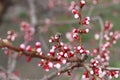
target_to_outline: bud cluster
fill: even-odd
[[[78,46],[76,47],[74,47],[74,49],[75,53],[80,54],[84,54],[88,55],[90,52],[90,51],[85,49],[84,47]]]
[[[72,9],[72,13],[74,16],[74,18],[79,19],[82,17],[81,12],[80,13],[78,9],[76,9],[77,4],[74,2],[74,4],[72,5],[74,5]],[[81,21],[79,21],[81,25],[81,23],[84,25],[88,25],[90,22],[90,17],[86,17]],[[80,6],[81,11],[84,6],[85,4],[85,1],[83,0],[81,0],[79,4]]]
[[[72,37],[76,40],[80,39],[79,38],[79,35],[82,34],[86,34],[90,31],[89,30],[88,28],[82,30],[82,31],[78,29],[74,28],[72,32]]]
[[[36,42],[35,45],[35,47],[33,49],[32,46],[29,45],[25,46],[25,44],[20,44],[19,48],[23,53],[24,51],[31,52],[36,52],[38,56],[39,55],[43,55],[43,53],[41,47],[41,43],[40,42]],[[29,56],[27,58],[26,56],[26,61],[29,62],[30,62],[32,58]],[[19,56],[23,55],[21,54],[21,52]]]
[[[24,39],[27,43],[28,42],[32,40],[32,36],[34,33],[34,28],[30,26],[30,24],[26,22],[22,22],[20,28],[22,29],[20,30],[24,32]]]
[[[95,74],[97,76],[102,80],[104,80],[104,77],[107,76],[110,78],[108,79],[117,78],[118,78],[119,72],[120,71],[108,70],[104,68],[102,68],[104,67],[100,65],[103,63],[100,63],[100,61],[96,59],[91,59],[91,70],[89,71],[84,71],[84,72],[82,76],[82,80],[90,80],[88,79],[97,80],[95,78]]]
[[[75,1],[71,1],[70,5],[68,9],[69,10],[71,11],[73,8],[77,10],[79,9],[79,7],[76,3]]]
[[[5,43],[9,45],[11,45],[11,41],[12,42],[16,39],[17,35],[14,31],[10,30],[7,32],[7,38],[2,40],[1,38],[0,40],[1,40]],[[9,56],[12,52],[13,51],[5,47],[0,45],[0,49],[1,47],[3,49],[5,54]]]
[[[60,43],[60,39],[61,35],[60,34],[56,34],[56,35],[51,37],[49,41],[51,43],[55,43],[47,54],[48,57],[57,57],[55,58],[59,61],[53,62],[52,62],[48,60],[41,59],[39,63],[38,62],[38,66],[42,66],[45,71],[49,71],[51,68],[55,68],[59,70],[60,69],[62,64],[66,64],[67,63],[67,59],[69,58],[73,58],[74,56],[74,52],[69,49],[71,48],[67,45],[61,42]]]
[[[17,36],[17,34],[13,31],[9,31],[8,30],[7,35],[8,33],[7,40],[11,42],[12,41],[14,41]]]
[[[79,19],[77,18],[81,18],[81,12],[80,14],[77,8],[77,3],[74,2],[72,5],[73,5],[72,8],[72,13],[74,14],[74,18]],[[80,9],[82,9],[85,4],[85,1],[83,0],[81,0],[79,4],[80,5]]]
[[[92,69],[91,73],[97,75],[101,78],[104,79],[104,76],[107,76],[105,75],[109,76],[110,79],[114,78],[112,77],[117,78],[118,77],[119,71],[115,70],[117,71],[111,70],[105,70],[104,68],[108,66],[109,65],[109,61],[110,57],[109,58],[110,51],[107,49],[112,47],[113,46],[111,45],[116,43],[116,39],[117,41],[120,37],[120,32],[116,31],[117,32],[113,32],[111,31],[113,24],[108,21],[106,21],[104,27],[104,36],[103,34],[104,39],[106,42],[100,45],[100,48],[93,49],[92,54],[91,52],[91,56],[94,56],[94,59],[91,60]],[[99,37],[98,39],[100,39]]]
[[[79,19],[79,22],[80,26],[84,25],[88,25],[90,22],[90,17],[85,17],[82,21],[82,18],[81,11],[84,6],[86,2],[83,0],[81,0],[79,4],[80,8],[80,11],[76,9],[77,3],[74,2],[74,7],[73,5],[72,13],[74,16],[74,18]],[[73,38],[77,40],[79,39],[79,35],[83,34],[84,33],[85,34],[89,32],[89,30],[90,29],[86,28],[82,30],[82,28],[80,29],[73,29],[72,34]]]
[[[115,70],[111,71],[107,71],[107,73],[109,77],[109,79],[116,78],[118,78],[119,74],[119,71],[113,71]]]
[[[39,61],[38,66],[42,66],[45,71],[49,71],[50,69],[54,68],[58,69],[58,75],[62,74],[59,72],[59,69],[61,68],[62,64],[64,64],[68,63],[68,59],[74,59],[78,57],[77,55],[79,54],[79,58],[80,57],[82,57],[80,55],[88,55],[89,54],[89,50],[87,50],[83,47],[78,46],[74,48],[74,51],[72,51],[72,49],[69,45],[65,44],[62,42],[60,40],[61,35],[60,34],[56,34],[56,35],[51,37],[49,41],[49,42],[54,44],[50,50],[47,54],[48,57],[52,57],[53,59],[53,57],[57,59],[57,61],[53,62],[48,60],[42,59]],[[67,73],[70,74],[70,72]]]

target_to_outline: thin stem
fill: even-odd
[[[29,5],[30,9],[30,20],[33,27],[35,27],[37,23],[37,18],[35,13],[36,11],[35,12],[35,7],[34,0],[28,0]]]
[[[80,27],[80,32],[82,32],[82,9],[81,7],[79,12],[80,14],[80,20],[79,18],[80,23],[79,21]],[[80,33],[80,46],[82,46],[82,33]]]
[[[61,70],[59,70],[60,74],[64,73],[70,70],[72,70],[77,67],[80,67],[77,63],[73,65],[64,66],[66,67],[61,68]],[[42,80],[51,80],[55,77],[57,77],[57,75],[58,71],[56,72],[54,72],[49,75],[44,77],[45,78],[39,79]]]
[[[114,71],[120,71],[120,68],[110,67],[106,67],[105,70]]]

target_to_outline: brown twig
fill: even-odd
[[[82,31],[82,9],[81,7],[79,12],[81,16],[79,22],[80,20],[79,24],[80,22],[80,31]],[[80,46],[82,46],[82,32],[80,35]]]
[[[59,69],[60,74],[64,73],[68,71],[72,70],[77,67],[81,67],[80,66],[77,62],[76,64],[63,67],[60,71]],[[51,80],[55,77],[57,76],[58,71],[56,72],[54,72],[49,75],[44,77],[45,78],[39,79],[42,80]]]
[[[7,48],[16,52],[21,53],[26,56],[30,56],[32,58],[38,58],[52,61],[59,61],[59,59],[52,57],[51,57],[44,55],[38,55],[40,54],[35,51],[30,52],[26,51],[21,51],[20,48],[14,47],[13,45],[9,44],[7,43],[9,42],[5,42],[1,40],[0,41],[0,47],[2,47]],[[83,60],[75,59],[67,59],[67,62],[81,62]]]
[[[116,71],[120,71],[120,68],[111,67],[107,67],[103,69],[105,70]]]

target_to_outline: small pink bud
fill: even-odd
[[[76,19],[80,18],[80,14],[79,13],[75,13],[77,14],[74,14],[74,18]]]
[[[60,69],[61,68],[61,64],[60,63],[56,63],[54,66],[55,68]]]
[[[51,49],[49,53],[50,55],[54,56],[55,54],[55,50],[53,49]]]
[[[74,52],[72,51],[71,51],[68,53],[68,57],[73,57],[74,56]]]
[[[49,64],[48,66],[47,64],[43,66],[43,69],[48,72],[50,69]]]
[[[81,9],[85,4],[85,1],[83,0],[80,1],[80,5]]]
[[[36,48],[40,48],[41,47],[41,43],[40,42],[36,42],[35,45]]]
[[[14,32],[12,31],[8,31],[7,34],[9,35],[13,35]]]
[[[65,44],[61,42],[60,41],[60,46],[63,46]]]
[[[63,59],[61,60],[63,64],[66,64],[67,63],[66,59]]]
[[[53,41],[53,39],[49,39],[49,43],[52,43]]]
[[[74,33],[78,33],[80,31],[77,29],[73,29],[72,33],[73,32]]]
[[[40,53],[41,52],[41,48],[37,48],[36,51],[36,52]]]
[[[30,57],[26,57],[26,61],[29,62],[30,62],[32,58]]]
[[[89,32],[89,29],[86,29],[83,31],[85,34]]]
[[[43,61],[40,61],[38,64],[39,67],[43,65]]]
[[[94,36],[95,39],[98,40],[99,40],[100,36],[97,32]]]
[[[53,68],[53,63],[52,62],[48,62],[48,66],[51,68]]]
[[[32,48],[29,44],[26,48],[27,51],[32,51]]]
[[[79,37],[77,33],[74,33],[73,36],[74,39],[79,39]]]
[[[72,13],[75,14],[78,12],[76,9],[72,9]]]
[[[90,77],[89,76],[88,71],[85,71],[82,76],[82,79],[86,79]]]
[[[10,50],[6,50],[4,51],[5,55],[9,55],[8,56],[12,53],[11,52]]]
[[[62,74],[58,71],[57,74],[58,76]]]
[[[84,25],[88,25],[90,22],[90,17],[85,17],[83,23]]]
[[[21,51],[25,50],[25,45],[24,44],[20,44],[20,50],[23,50]]]
[[[66,53],[64,53],[64,57],[66,57],[67,59],[68,55],[67,53]]]
[[[83,49],[80,49],[80,50],[81,55],[84,51]]]

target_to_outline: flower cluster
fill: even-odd
[[[7,44],[11,45],[11,41],[12,42],[16,39],[17,35],[14,31],[10,30],[7,32],[7,38],[2,40],[4,41],[3,42],[7,43]],[[5,51],[3,52],[7,55],[10,55],[12,52],[13,51],[7,48],[1,48]]]
[[[116,78],[118,78],[119,72],[120,71],[114,70],[108,70],[104,68],[99,64],[101,64],[100,61],[96,60],[97,59],[92,59],[91,62],[91,70],[89,71],[84,71],[83,75],[82,76],[82,80],[87,80],[91,79],[92,80],[96,80],[95,77],[96,76],[102,80],[104,80],[104,77],[108,76],[109,79]]]
[[[77,40],[79,39],[79,34],[83,34],[84,33],[85,34],[89,32],[89,29],[87,28],[81,31],[81,30],[74,28],[72,32],[72,37]]]
[[[52,62],[48,60],[41,59],[39,63],[38,62],[38,66],[43,66],[43,68],[45,71],[49,71],[51,68],[55,68],[59,70],[60,69],[62,64],[66,64],[68,59],[70,58],[74,58],[75,56],[74,52],[72,51],[71,50],[71,49],[68,45],[63,43],[63,42],[60,41],[61,34],[56,34],[56,35],[51,37],[49,40],[50,43],[54,43],[54,44],[50,50],[47,54],[48,57],[56,57],[57,61],[56,62]]]
[[[85,17],[82,21],[81,15],[82,17],[81,12],[80,13],[79,10],[77,8],[76,9],[77,3],[74,2],[73,5],[72,13],[73,13],[75,18],[79,19],[79,24],[82,25],[88,25],[90,22],[90,17]],[[77,28],[73,29],[72,33],[72,37],[77,40],[79,39],[79,35],[83,34],[84,33],[85,34],[89,32],[89,29],[88,28],[82,29],[84,30],[80,29],[75,29]],[[80,9],[82,9],[80,11],[82,10],[83,6],[84,8],[85,2],[84,0],[81,0],[79,4],[80,5]],[[70,38],[69,36],[68,40]]]
[[[119,74],[119,71],[113,71],[115,70],[111,71],[107,71],[109,77],[111,80],[114,76],[114,78],[118,78]]]
[[[85,48],[80,46],[76,46],[78,47],[74,47],[75,53],[80,54],[85,54],[87,55],[91,52],[89,50],[85,50]]]
[[[72,5],[72,13],[74,14],[74,18],[79,19],[77,18],[81,18],[81,15],[77,9],[79,9],[77,7],[77,3],[73,2]],[[79,4],[81,9],[82,9],[85,4],[85,1],[83,0],[81,0]]]
[[[41,47],[41,43],[40,42],[36,42],[35,44],[35,48],[31,48],[33,47],[29,45],[25,46],[25,44],[20,44],[19,48],[21,52],[22,51],[33,52],[35,52],[39,55],[42,55],[43,53]],[[26,61],[29,62],[30,62],[32,58],[29,56],[27,58],[26,56]],[[20,57],[22,54],[19,54]]]
[[[117,78],[119,73],[119,71],[115,70],[117,71],[111,70],[112,71],[104,69],[106,67],[108,67],[109,63],[110,56],[109,58],[110,51],[107,49],[112,47],[113,46],[111,45],[116,43],[116,39],[117,41],[120,37],[120,32],[116,31],[118,32],[113,32],[111,31],[113,24],[108,21],[106,21],[104,27],[104,32],[103,37],[105,41],[106,42],[102,44],[101,43],[100,48],[93,49],[92,54],[91,52],[91,56],[94,56],[94,59],[91,59],[92,71],[92,76],[94,74],[98,76],[103,79],[104,79],[105,75],[108,75],[111,80],[113,77]],[[98,37],[100,37],[99,33],[98,35],[97,33]]]
[[[11,42],[12,41],[14,41],[17,36],[17,34],[13,31],[9,31],[8,30],[7,35],[8,33],[7,40]]]
[[[32,40],[32,36],[34,33],[34,28],[30,26],[30,24],[26,22],[21,22],[21,28],[20,26],[22,32],[23,30],[24,33],[24,39],[27,43],[28,42]]]
[[[76,3],[75,1],[71,1],[70,5],[68,9],[69,10],[71,11],[73,8],[73,7],[78,10],[79,8],[79,7]]]

